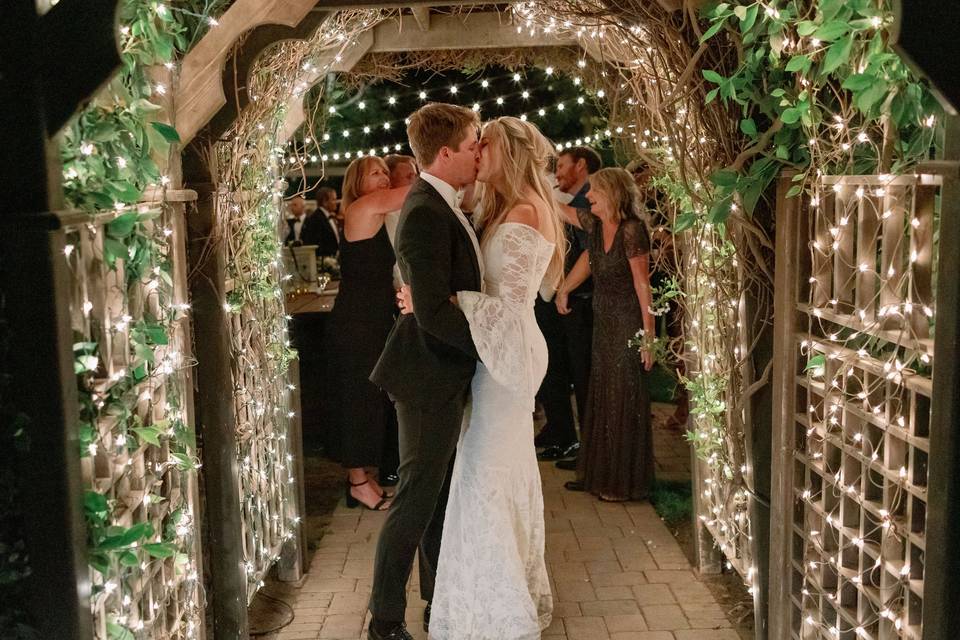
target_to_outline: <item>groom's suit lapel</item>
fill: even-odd
[[[476,289],[480,290],[482,280],[479,259],[474,248],[474,244],[468,232],[455,213],[446,201],[432,185],[422,178],[418,178],[418,188],[427,196],[433,199],[437,204],[452,220],[451,224],[456,228],[463,241],[468,247],[469,253],[474,271]]]

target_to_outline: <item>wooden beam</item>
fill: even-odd
[[[411,12],[421,31],[430,31],[430,7],[423,6],[425,7],[412,7]]]
[[[184,59],[181,71],[180,85],[175,102],[177,110],[176,117],[178,131],[184,144],[188,143],[202,127],[206,125],[227,101],[222,82],[222,78],[227,59],[242,35],[262,25],[279,25],[292,28],[299,24],[316,4],[316,0],[237,0],[219,20],[219,25],[209,31]]]
[[[306,79],[308,85],[313,85],[331,71],[348,72],[368,53],[417,51],[422,50],[546,47],[578,47],[582,45],[575,37],[550,35],[541,33],[531,36],[525,32],[517,33],[516,26],[493,11],[460,15],[434,15],[430,17],[430,27],[427,31],[411,32],[403,29],[401,20],[390,20],[379,24],[358,39],[355,46],[347,50],[338,61],[330,62],[333,54],[329,54],[317,65],[318,71]],[[287,106],[287,114],[281,133],[281,140],[288,140],[306,119],[302,96],[292,96]],[[585,49],[589,55],[599,60],[599,51],[594,45]]]
[[[500,14],[492,11],[457,15],[432,15],[429,31],[413,35],[401,29],[399,21],[382,22],[375,29],[375,42],[372,52],[396,52],[422,50],[477,49],[492,48],[570,46],[579,46],[576,38],[539,32],[532,36],[525,31],[518,33],[517,26]]]

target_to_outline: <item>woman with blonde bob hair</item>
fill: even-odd
[[[328,455],[340,461],[347,473],[345,496],[347,506],[383,510],[389,507],[389,495],[380,487],[396,483],[386,477],[397,472],[396,417],[388,396],[368,380],[394,323],[395,312],[393,274],[395,257],[384,223],[386,215],[400,208],[410,187],[392,188],[385,162],[380,157],[368,156],[355,160],[348,166],[343,183],[342,207],[344,226],[340,247],[341,278],[336,302],[327,327],[324,342],[329,372],[330,397],[326,428]],[[379,479],[367,474],[365,468],[380,467]]]
[[[571,270],[557,295],[556,303],[560,314],[569,313],[567,302],[569,293],[592,274],[594,285],[593,303],[594,319],[591,371],[585,414],[581,424],[581,449],[578,457],[577,480],[565,483],[568,490],[588,491],[606,501],[640,500],[648,497],[653,483],[654,462],[648,391],[645,373],[654,365],[649,341],[653,339],[655,330],[649,274],[650,243],[647,228],[641,217],[641,195],[630,173],[620,168],[604,168],[591,175],[588,196],[591,210],[562,206],[569,222],[584,229],[588,236],[588,249]],[[639,332],[645,339],[639,356],[627,344]]]
[[[536,127],[517,118],[505,117],[489,122],[481,129],[477,224],[482,230],[480,243],[484,275],[484,292],[460,291],[452,298],[465,315],[480,359],[471,386],[472,404],[462,428],[450,484],[429,626],[430,637],[440,640],[537,640],[552,618],[553,602],[544,559],[545,532],[542,489],[534,442],[532,416],[535,394],[547,370],[547,347],[534,315],[534,300],[540,290],[554,291],[562,279],[565,242],[561,212],[553,199],[547,173],[554,149]],[[413,312],[409,294],[402,292],[402,312]]]

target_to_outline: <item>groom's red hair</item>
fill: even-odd
[[[468,129],[478,130],[480,122],[479,115],[472,110],[461,106],[443,103],[430,103],[420,108],[411,115],[407,127],[408,140],[417,162],[421,168],[429,166],[434,162],[441,148],[445,146],[456,149],[465,136]]]

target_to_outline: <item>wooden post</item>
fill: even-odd
[[[288,510],[302,519],[305,514],[305,498],[302,427],[301,388],[299,369],[299,359],[290,361],[288,376],[292,389],[289,398],[289,409],[296,414],[289,420],[287,439],[290,453],[293,457],[293,476],[295,480],[295,505],[289,505]],[[308,569],[309,565],[305,531],[305,523],[301,521],[291,540],[284,544],[278,566],[278,576],[281,581],[290,582],[299,581]]]
[[[768,636],[768,608],[770,532],[771,450],[771,439],[773,416],[772,383],[769,381],[747,398],[744,405],[745,459],[748,468],[743,478],[749,490],[750,556],[755,572],[752,578],[756,640],[765,640]],[[741,315],[742,333],[741,348],[745,350],[753,346],[749,361],[745,368],[743,387],[748,388],[755,384],[765,372],[773,357],[773,329],[764,321],[758,327],[753,324],[756,318],[770,318],[772,311],[768,294],[756,287],[745,289]],[[774,212],[762,202],[754,214],[754,219],[767,233],[773,230]],[[741,269],[741,278],[745,280],[746,275]]]
[[[225,252],[219,232],[216,192],[210,182],[191,181],[188,172],[187,183],[198,192],[197,209],[187,214],[188,248],[191,269],[189,283],[192,301],[196,366],[196,416],[198,428],[198,447],[202,450],[205,548],[210,549],[208,599],[213,615],[212,637],[216,640],[234,640],[248,637],[247,600],[247,584],[242,549],[239,477],[234,430],[236,422],[234,409],[229,322],[225,309]]]
[[[960,334],[958,327],[960,319],[960,253],[956,249],[960,244],[960,179],[956,162],[960,157],[960,116],[948,117],[945,159],[953,161],[952,170],[944,176],[941,197],[939,257],[936,304],[936,331],[930,437],[930,451],[924,595],[923,628],[924,640],[946,640],[956,638],[956,606],[960,601],[960,510],[960,434]]]
[[[800,254],[804,249],[803,240],[800,197],[786,198],[786,194],[793,184],[791,173],[784,173],[778,181],[776,215],[777,222],[774,297],[773,401],[772,460],[769,566],[770,570],[768,607],[769,637],[777,640],[791,637],[791,526],[794,501],[793,470],[795,403],[797,304],[799,289],[799,274]]]

